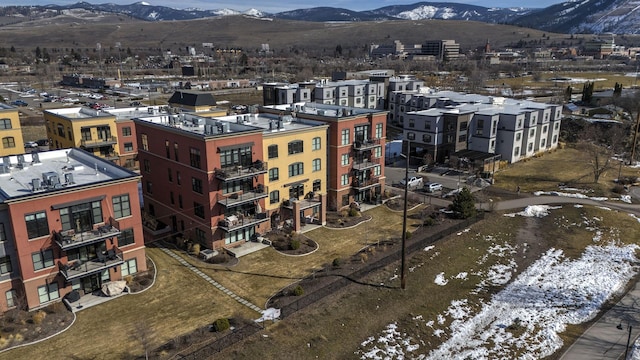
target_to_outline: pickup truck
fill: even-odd
[[[415,188],[420,187],[423,185],[423,181],[422,177],[418,177],[414,176],[413,177],[409,177],[407,182],[407,179],[402,179],[400,182],[400,187],[405,187],[408,183],[409,188]]]

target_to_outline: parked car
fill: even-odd
[[[46,139],[40,139],[36,141],[37,145],[40,146],[47,146],[49,145],[49,141]]]
[[[423,187],[424,191],[431,193],[438,191],[442,191],[443,187],[442,184],[433,182],[426,182]]]
[[[37,142],[33,141],[28,141],[27,143],[26,141],[24,147],[27,148],[38,148],[38,146]]]
[[[26,106],[28,105],[27,102],[26,102],[22,100],[18,99],[11,102],[11,104],[15,106]]]
[[[408,182],[405,178],[400,181],[400,187],[405,187],[408,183],[409,188],[414,188],[422,186],[423,182],[423,181],[422,177],[418,177],[414,176],[408,178]]]

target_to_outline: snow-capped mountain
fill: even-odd
[[[489,8],[465,4],[442,2],[422,2],[405,5],[394,5],[366,11],[355,11],[343,8],[321,7],[294,10],[271,14],[253,8],[243,11],[226,8],[211,10],[193,8],[181,9],[159,6],[143,1],[127,5],[119,5],[111,3],[95,4],[80,2],[70,5],[20,6],[10,6],[0,7],[0,16],[9,16],[23,19],[52,18],[66,10],[86,10],[94,14],[100,12],[116,14],[125,14],[134,18],[149,21],[186,20],[211,17],[242,15],[259,18],[264,17],[304,21],[360,21],[440,19],[445,20],[471,20],[492,23],[511,24],[548,31],[564,33],[601,33],[606,32],[634,34],[640,33],[640,0],[571,0],[542,9],[516,7],[510,8]]]

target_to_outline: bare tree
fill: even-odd
[[[153,333],[151,327],[143,320],[136,323],[134,327],[134,332],[133,337],[139,342],[143,349],[145,354],[145,359],[149,360],[149,351],[151,350]]]
[[[601,176],[607,171],[613,168],[612,159],[616,149],[620,147],[620,138],[619,136],[620,130],[619,126],[606,126],[595,124],[588,124],[580,135],[577,145],[578,149],[583,151],[589,155],[589,162],[594,178],[594,183],[598,183]]]

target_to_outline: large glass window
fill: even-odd
[[[201,167],[201,159],[200,150],[196,148],[190,148],[190,166],[200,169]]]
[[[124,148],[125,152],[130,152],[134,150],[132,142],[125,142],[124,144]]]
[[[279,191],[277,190],[270,192],[269,196],[270,200],[270,204],[278,203],[279,201]]]
[[[321,169],[321,159],[317,158],[319,159],[314,159],[312,162],[312,170],[313,172],[320,171]]]
[[[141,134],[141,145],[143,150],[147,151],[149,150],[148,143],[148,138],[147,134]]]
[[[341,132],[341,145],[346,145],[350,144],[350,133],[349,129],[343,129]]]
[[[12,148],[16,147],[15,142],[15,138],[13,137],[5,137],[3,138],[2,139],[3,147],[6,148]]]
[[[177,142],[174,142],[174,157],[176,162],[180,161],[179,160],[179,146]]]
[[[25,221],[27,229],[29,239],[45,236],[49,235],[49,230],[47,218],[46,214],[43,210],[42,212],[34,213],[25,215]]]
[[[133,258],[124,262],[121,266],[121,275],[124,276],[131,275],[137,273],[137,259]]]
[[[120,218],[132,215],[131,214],[131,210],[130,206],[129,195],[125,194],[126,195],[114,196],[112,199],[114,214],[114,218]]]
[[[17,295],[16,291],[13,289],[6,291],[5,295],[7,303],[7,308],[11,308],[16,307]]]
[[[0,119],[0,130],[9,129],[13,128],[12,127],[11,120],[8,118],[2,118],[4,119]]]
[[[100,201],[94,201],[94,202],[75,205],[70,207],[60,209],[60,215],[62,230],[70,230],[72,229],[78,232],[82,232],[92,230],[94,224],[100,223],[104,222],[102,212]]]
[[[349,164],[349,154],[342,154],[341,157],[341,165],[344,166],[348,166]]]
[[[192,177],[192,190],[197,193],[202,194],[203,192],[203,184],[201,179],[199,179]]]
[[[297,176],[300,175],[304,174],[304,164],[301,162],[297,162],[299,163],[296,163],[289,165],[289,177]]]
[[[121,247],[132,244],[135,242],[134,236],[134,232],[132,228],[122,230],[120,235],[118,237],[118,247]]]
[[[279,168],[275,167],[277,168],[273,168],[269,169],[269,181],[274,181],[279,179]]]
[[[322,190],[321,189],[321,180],[314,180],[313,182],[312,189],[314,192]]]
[[[321,138],[319,137],[314,137],[312,140],[312,150],[320,150],[321,148]]]
[[[55,282],[50,284],[49,284],[38,287],[38,292],[40,305],[59,298],[58,284]]]
[[[0,258],[0,274],[6,274],[11,272],[12,271],[12,267],[11,260],[9,256],[5,256],[5,257]]]
[[[123,126],[122,131],[123,136],[131,136],[132,134],[131,127],[124,127]]]
[[[294,154],[301,153],[304,151],[303,146],[303,141],[299,140],[297,140],[288,143],[288,154],[290,155]]]
[[[46,268],[53,267],[54,263],[53,250],[51,249],[48,249],[32,253],[32,260],[35,272],[36,271]]]
[[[232,167],[240,165],[241,166],[250,166],[252,163],[252,150],[250,146],[246,146],[248,147],[243,147],[221,151],[220,155],[221,167],[224,168]]]
[[[279,157],[278,156],[278,145],[271,145],[269,146],[268,147],[268,158],[270,159]]]
[[[349,183],[349,175],[347,174],[342,174],[341,177],[341,185],[344,186],[348,185]]]
[[[377,125],[376,123],[375,136],[378,140],[379,139],[383,137],[383,125],[382,123],[378,123]]]

